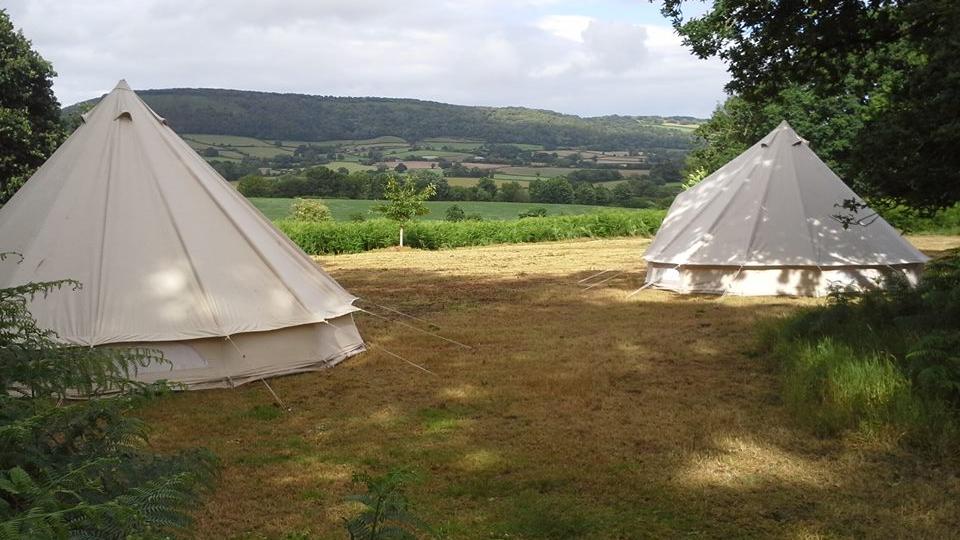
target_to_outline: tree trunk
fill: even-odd
[[[399,246],[402,248],[404,245],[404,230],[402,225],[400,228],[400,239]]]

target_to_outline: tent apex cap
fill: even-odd
[[[118,83],[116,85],[114,89],[117,90],[131,90],[130,86],[128,84],[125,79],[120,79]]]
[[[790,124],[787,120],[783,119],[778,125],[776,129],[777,130],[787,130],[785,129],[793,130],[792,126]]]

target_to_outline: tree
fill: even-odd
[[[612,200],[619,206],[627,206],[634,196],[633,191],[629,185],[625,183],[614,186],[612,193]]]
[[[595,204],[596,200],[596,194],[593,185],[588,183],[582,182],[584,183],[579,183],[574,186],[574,201],[576,204],[591,205]]]
[[[497,186],[495,182],[492,178],[486,177],[482,178],[478,181],[477,188],[480,190],[486,191],[489,195],[489,199],[487,200],[491,200],[496,196],[497,190]]]
[[[960,200],[960,153],[953,151],[960,143],[960,101],[956,93],[960,63],[956,52],[960,46],[960,3],[953,0],[842,0],[799,2],[770,2],[766,0],[718,0],[700,17],[684,20],[681,0],[664,0],[663,10],[694,52],[703,58],[717,56],[727,62],[732,79],[727,87],[754,119],[743,131],[752,132],[775,111],[765,110],[767,103],[813,117],[831,116],[826,132],[817,134],[795,125],[802,135],[866,196],[887,197],[926,208],[942,207]],[[814,105],[812,114],[802,108]],[[824,109],[832,109],[832,115],[823,115]]]
[[[394,171],[401,173],[405,172],[408,168],[403,162],[400,163],[394,167]]]
[[[273,180],[257,175],[249,175],[240,179],[237,185],[238,191],[246,197],[274,197],[277,193],[277,182]]]
[[[392,174],[387,177],[387,183],[384,196],[390,202],[374,206],[373,210],[398,223],[400,227],[399,236],[399,244],[402,248],[404,244],[404,227],[409,221],[418,216],[426,215],[429,211],[424,202],[434,195],[435,189],[432,184],[421,189],[417,188],[414,180],[410,178],[403,178]]]
[[[56,149],[65,137],[60,118],[60,108],[52,90],[52,78],[56,75],[51,65],[31,48],[31,44],[20,31],[15,31],[13,24],[5,10],[0,9],[0,103],[0,181],[0,205],[4,204],[29,177]]]
[[[77,282],[65,280],[0,289],[0,440],[4,441],[0,453],[0,535],[6,538],[167,538],[191,521],[186,513],[214,478],[216,461],[210,452],[195,450],[163,455],[152,453],[146,445],[146,425],[129,415],[142,403],[169,389],[165,384],[145,385],[129,379],[138,368],[165,361],[158,352],[140,349],[76,347],[60,343],[55,334],[39,327],[29,311],[30,302],[60,288],[80,288]],[[96,396],[106,393],[114,394],[111,399],[64,401],[72,395]],[[15,264],[16,254],[0,254],[1,264]]]
[[[525,202],[529,201],[529,196],[526,189],[525,190],[518,181],[504,182],[499,188],[498,196],[498,200],[506,202]]]
[[[573,187],[567,179],[562,177],[556,178],[533,180],[529,185],[530,200],[534,202],[548,203],[571,204],[574,200],[574,194]]]

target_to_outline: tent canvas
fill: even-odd
[[[878,217],[845,228],[834,216],[842,212],[836,205],[846,200],[863,201],[825,165],[785,121],[760,141],[689,190],[677,196],[655,238],[643,256],[648,265],[646,285],[687,293],[708,293],[746,295],[824,296],[834,289],[859,290],[880,286],[885,276],[898,273],[915,285],[927,257],[906,241],[890,224]],[[873,215],[867,207],[857,215]]]
[[[137,374],[142,380],[164,379],[181,382],[192,388],[230,386],[265,377],[330,366],[365,349],[352,318],[356,298],[343,289],[236,191],[122,81],[85,116],[81,125],[0,211],[2,250],[19,252],[24,260],[0,262],[0,287],[67,278],[76,279],[84,285],[80,291],[62,290],[33,301],[30,309],[42,327],[54,330],[65,343],[87,346],[139,345],[162,349],[171,365],[157,366]]]

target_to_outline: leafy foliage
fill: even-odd
[[[387,183],[384,197],[390,202],[374,207],[374,211],[382,214],[386,217],[403,225],[418,216],[426,215],[430,211],[423,203],[434,195],[435,187],[431,184],[419,189],[412,178],[406,178],[392,175],[387,178]]]
[[[455,204],[449,207],[448,207],[445,213],[445,221],[452,222],[457,222],[465,220],[466,215],[463,209],[458,205]]]
[[[374,477],[367,474],[354,474],[354,483],[366,485],[366,493],[350,496],[347,500],[361,504],[363,509],[351,519],[344,521],[351,540],[413,540],[417,538],[416,532],[421,531],[429,533],[429,528],[414,515],[405,493],[405,486],[417,477],[407,470],[395,470],[381,476]]]
[[[313,199],[296,199],[291,207],[291,218],[298,221],[317,222],[332,221],[332,216],[329,209],[321,200]]]
[[[727,89],[734,95],[697,134],[707,145],[693,155],[687,170],[703,167],[710,171],[757,139],[783,119],[788,119],[835,170],[866,196],[887,197],[922,208],[947,207],[960,200],[960,156],[950,150],[960,144],[960,105],[957,90],[960,79],[960,4],[952,0],[839,0],[804,2],[771,2],[764,0],[717,0],[702,16],[684,19],[682,0],[664,0],[663,9],[694,53],[704,58],[716,56],[726,61],[732,77]]]
[[[146,446],[147,426],[129,414],[146,400],[168,389],[166,385],[147,385],[130,380],[137,368],[164,360],[157,352],[139,349],[74,347],[58,342],[55,334],[38,326],[29,311],[30,303],[57,289],[81,285],[67,280],[0,289],[0,442],[0,538],[162,538],[190,523],[186,510],[214,478],[215,460],[209,452],[197,450],[170,455],[154,455]],[[73,395],[95,396],[109,393],[116,394],[110,399],[63,402]],[[9,259],[15,255],[4,254],[1,259]]]
[[[60,108],[52,89],[52,79],[55,75],[51,65],[32,49],[30,43],[21,33],[15,30],[6,10],[0,9],[0,103],[0,188],[0,205],[4,204],[57,147],[64,137],[60,121]]]
[[[429,210],[424,203],[436,193],[436,188],[432,183],[422,187],[418,187],[415,178],[388,175],[384,197],[390,202],[374,206],[372,210],[400,224],[399,241],[399,246],[404,247],[404,227],[408,222],[416,217],[428,214]]]

